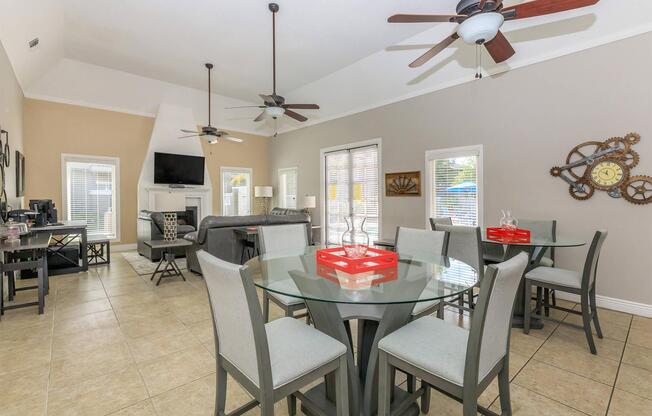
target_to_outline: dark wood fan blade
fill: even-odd
[[[285,114],[286,115],[300,122],[304,122],[308,119],[307,118],[291,110],[286,109]]]
[[[451,45],[451,44],[460,37],[455,33],[450,36],[439,43],[433,47],[410,64],[409,63],[409,67],[413,68],[420,67],[446,48]]]
[[[566,11],[589,6],[596,4],[599,0],[535,0],[525,3],[524,3],[503,9],[501,12],[507,20],[511,20],[527,18]]]
[[[456,22],[457,19],[467,17],[460,15],[440,15],[418,14],[397,14],[388,18],[388,23],[415,23],[438,22]]]
[[[502,32],[498,31],[497,35],[490,41],[484,44],[492,58],[496,63],[500,63],[505,61],[515,54],[515,51],[508,40],[507,40]]]
[[[192,133],[199,134],[202,133],[195,130],[193,130],[181,129],[180,131],[184,133]]]
[[[265,117],[265,111],[262,111],[254,120],[254,122],[258,122],[262,121]]]
[[[288,109],[288,108],[293,109],[320,109],[319,105],[315,104],[285,104],[281,107]]]
[[[259,94],[259,98],[260,96],[264,101],[266,103],[272,105],[276,105],[276,103],[273,97],[269,95]]]

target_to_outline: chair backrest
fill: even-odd
[[[595,282],[597,272],[597,268],[601,249],[608,233],[606,230],[598,230],[594,235],[591,245],[588,252],[583,271],[582,287],[590,289]]]
[[[524,229],[530,230],[533,235],[543,238],[550,239],[554,241],[556,240],[556,227],[557,223],[556,220],[540,220],[518,219],[518,227]],[[547,248],[544,252],[542,257],[545,257],[554,260],[554,248]]]
[[[430,223],[432,230],[435,230],[435,226],[436,224],[443,225],[453,225],[451,217],[440,217],[436,218],[430,218]]]
[[[306,224],[288,224],[286,225],[264,226],[258,227],[258,235],[261,254],[288,253],[292,253],[303,252],[308,245],[308,233]]]
[[[405,254],[417,257],[422,256],[438,256],[447,255],[447,249],[449,236],[448,232],[442,231],[435,231],[418,229],[403,227],[397,227],[395,243],[395,251],[400,254]]]
[[[261,386],[261,375],[260,368],[269,366],[269,353],[265,331],[257,295],[252,280],[248,278],[243,267],[222,260],[200,249],[197,254],[208,292],[214,326],[216,353],[237,368],[256,385]]]
[[[449,233],[449,238],[447,250],[447,255],[470,265],[477,271],[479,280],[484,276],[484,266],[482,246],[482,239],[480,227],[444,225],[435,223],[433,228],[437,231],[444,231]]]
[[[478,383],[483,380],[496,365],[502,359],[509,353],[509,340],[513,310],[517,291],[529,259],[527,253],[521,253],[509,260],[498,264],[489,266],[482,283],[479,296],[472,319],[467,347],[464,382]]]

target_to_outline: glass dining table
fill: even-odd
[[[579,247],[586,244],[586,240],[557,236],[553,238],[537,235],[535,231],[531,231],[530,242],[505,242],[487,238],[486,227],[482,232],[482,243],[502,244],[505,248],[504,260],[507,260],[522,252],[528,253],[530,259],[529,264],[525,271],[525,273],[539,266],[539,264],[544,255],[549,248],[560,248]],[[525,296],[531,296],[531,294],[525,294],[524,283],[521,283],[515,302],[512,326],[518,328],[523,328],[524,302]],[[533,316],[531,319],[531,329],[539,329],[543,328],[543,322],[540,318]]]
[[[317,247],[308,247],[305,251],[258,256],[247,262],[256,286],[266,291],[305,300],[316,328],[348,345],[349,401],[352,415],[374,415],[377,407],[377,346],[380,339],[410,321],[412,312],[417,303],[425,302],[429,304],[464,293],[478,283],[478,272],[469,265],[458,260],[446,257],[422,254],[399,255],[398,266],[364,273],[350,274],[331,268],[317,260]],[[315,402],[329,414],[335,414],[334,399],[334,383],[327,377],[324,382],[304,393],[307,398]],[[410,403],[410,394],[397,388],[394,394],[393,404],[404,403],[402,415],[418,415],[419,409],[414,402]],[[357,331],[353,334],[351,322],[357,320]]]

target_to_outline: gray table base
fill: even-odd
[[[186,281],[185,277],[181,271],[175,260],[175,255],[172,249],[168,248],[166,252],[163,255],[151,277],[150,280],[154,280],[157,274],[161,274],[160,275],[155,286],[158,286],[163,278],[174,277],[180,276],[185,281]]]
[[[537,266],[546,248],[527,246],[508,246],[505,256],[505,261],[517,255],[521,252],[524,252],[528,254],[530,260],[526,269],[524,275]],[[512,328],[523,328],[524,324],[524,301],[526,297],[531,297],[531,293],[525,293],[525,288],[524,281],[522,279],[516,296],[512,321]],[[543,319],[532,314],[530,328],[533,329],[542,329],[544,325]]]

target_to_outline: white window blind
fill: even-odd
[[[252,170],[248,168],[221,168],[222,195],[222,216],[238,216],[251,215],[251,182]]]
[[[371,242],[379,238],[379,154],[377,145],[370,145],[325,153],[325,185],[327,203],[325,208],[326,232],[326,243],[331,244],[340,244],[341,236],[347,229],[345,217],[349,215],[357,215],[366,217],[365,230],[369,235]]]
[[[118,160],[114,158],[106,158],[96,159],[89,157],[64,156],[64,169],[66,217],[70,221],[84,221],[87,225],[87,231],[89,235],[101,235],[113,239],[117,239],[118,229],[117,176]]]
[[[298,177],[297,168],[285,168],[283,169],[279,169],[278,174],[278,201],[279,207],[284,208],[297,209],[297,197]]]
[[[430,153],[428,164],[429,185],[430,189],[429,212],[430,217],[451,217],[454,225],[478,226],[480,222],[479,201],[481,179],[479,166],[480,162],[480,151],[473,148],[467,150],[435,151]]]

